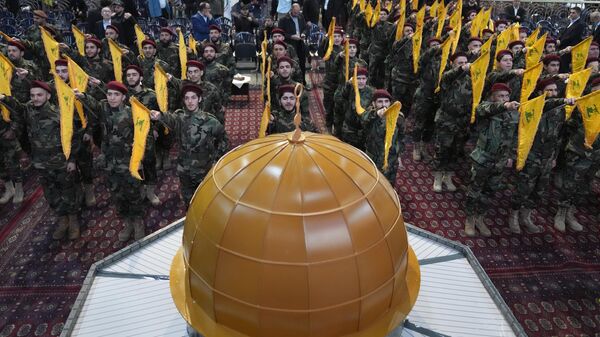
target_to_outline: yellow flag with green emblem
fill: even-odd
[[[114,76],[116,81],[122,83],[122,77],[123,73],[122,68],[122,59],[123,51],[117,43],[111,39],[108,39],[109,47],[113,64]]]
[[[431,17],[437,17],[437,13],[439,4],[438,0],[435,0],[431,5],[429,11],[430,18]]]
[[[366,0],[360,0],[359,2],[359,6],[360,12],[364,12],[366,9]]]
[[[375,7],[373,10],[372,15],[369,21],[369,27],[373,28],[379,21],[380,14],[381,8],[381,4],[380,0],[377,0],[377,2]]]
[[[85,35],[77,26],[73,25],[72,25],[72,31],[78,51],[81,56],[85,56]]]
[[[419,61],[421,49],[422,41],[424,16],[425,14],[425,6],[423,6],[417,14],[416,19],[416,28],[415,32],[412,37],[413,57],[413,68],[415,75],[418,71]]]
[[[519,116],[518,135],[517,158],[517,162],[516,167],[517,171],[522,170],[525,165],[527,158],[534,141],[542,114],[545,102],[546,94],[544,94],[524,103],[519,106],[519,110],[520,118]]]
[[[168,86],[167,88],[168,79],[167,75],[164,69],[157,63],[155,63],[154,79],[155,85],[155,89],[156,97],[159,108],[161,112],[168,112]]]
[[[14,65],[12,63],[4,54],[0,53],[0,94],[7,96],[12,96],[11,92],[11,88],[10,84],[12,79],[14,69]],[[6,106],[2,104],[0,108],[3,120],[7,123],[11,121],[10,112]]]
[[[495,37],[493,34],[482,46],[480,50],[480,55],[487,53],[489,53],[490,54],[489,57],[491,58],[491,52],[492,42],[494,41]]]
[[[388,169],[388,162],[389,152],[391,148],[393,140],[393,136],[396,130],[397,121],[400,114],[400,111],[402,106],[400,102],[397,101],[388,107],[384,113],[386,124],[386,128],[384,146],[384,158],[383,169],[386,170]]]
[[[75,62],[71,58],[67,57],[68,65],[69,79],[69,83],[72,89],[77,89],[84,94],[87,90],[89,79],[89,75]],[[81,121],[83,129],[87,127],[87,121],[85,117],[83,105],[80,101],[76,100],[75,103],[75,108]]]
[[[69,159],[71,152],[71,147],[73,132],[73,121],[75,102],[75,96],[72,88],[63,81],[58,75],[54,75],[58,104],[59,102],[60,116],[60,129],[62,149],[66,159]]]
[[[577,98],[581,96],[587,84],[589,78],[593,69],[588,68],[581,71],[571,74],[567,82],[566,91],[566,98]],[[567,105],[565,108],[566,116],[566,120],[570,119],[574,106]]]
[[[538,37],[540,30],[540,26],[537,26],[537,27],[527,38],[525,42],[525,46],[528,48],[532,46],[534,43],[538,41]]]
[[[361,102],[360,93],[358,85],[357,76],[358,65],[356,64],[355,64],[352,81],[355,97],[355,108],[356,112],[358,115],[362,115],[364,113],[365,109],[361,106]]]
[[[538,64],[526,70],[523,74],[521,91],[520,102],[522,104],[527,101],[528,101],[530,96],[535,89],[538,80],[541,73],[543,69],[542,62],[539,62]]]
[[[587,59],[592,40],[592,36],[588,37],[573,47],[571,51],[572,61],[572,72],[577,72],[583,70]]]
[[[271,113],[271,104],[270,81],[270,71],[265,73],[266,79],[266,96],[265,104],[263,112],[261,119],[261,123],[259,129],[259,133],[258,137],[260,138],[265,137],[268,125],[270,121]],[[268,68],[270,69],[272,61],[271,57],[269,57],[267,63],[268,61]]]
[[[59,48],[59,44],[46,29],[40,26],[41,33],[41,37],[43,42],[45,52],[51,68],[51,73],[54,74],[55,72],[55,61],[59,59],[60,52]]]
[[[548,34],[546,33],[533,44],[526,49],[526,70],[538,64],[543,53],[546,40]]]
[[[485,10],[483,7],[476,15],[474,19],[471,21],[470,32],[470,36],[473,37],[479,37],[481,32],[485,27],[483,20],[484,20]]]
[[[397,25],[395,35],[395,41],[399,41],[403,37],[403,33],[404,27],[406,20],[406,1],[400,1],[400,7],[399,11],[400,15],[398,22],[397,20]]]
[[[489,51],[481,54],[471,65],[469,70],[471,78],[472,86],[472,107],[470,123],[473,124],[475,121],[476,113],[476,109],[480,102],[482,97],[485,81],[490,59],[490,55]]]
[[[134,135],[131,158],[130,157],[129,170],[131,175],[138,180],[142,180],[142,178],[139,174],[139,168],[145,152],[146,142],[150,127],[150,110],[146,107],[134,97],[132,96],[130,100],[134,130]]]
[[[451,35],[442,43],[441,48],[441,57],[440,66],[438,74],[438,78],[437,85],[435,91],[436,93],[440,91],[440,87],[441,79],[446,67],[450,52],[453,42],[453,35]]]
[[[499,33],[496,39],[496,56],[500,51],[508,48],[508,44],[513,41],[512,40],[512,28],[510,27]],[[497,67],[498,62],[494,56],[494,69],[498,68]]]
[[[584,144],[587,148],[592,149],[592,146],[596,140],[600,131],[600,90],[597,90],[576,100],[576,104],[582,116],[585,135],[585,140]]]
[[[146,39],[146,36],[139,25],[135,23],[134,28],[134,29],[136,37],[136,44],[138,48],[139,54],[142,59],[144,58],[142,42]]]
[[[327,37],[328,35],[328,46],[326,51],[325,54],[322,59],[325,61],[329,60],[333,51],[334,45],[334,38],[333,38],[335,26],[336,19],[334,16],[331,20],[328,30]]]
[[[438,22],[436,34],[436,38],[441,38],[447,14],[447,6],[443,6],[445,5],[442,1],[438,8]]]
[[[184,80],[187,78],[187,50],[184,37],[182,32],[180,28],[177,28],[179,45],[179,57],[181,68],[181,79]]]
[[[415,10],[415,11],[419,9],[418,6],[418,0],[412,0],[411,5],[411,10]],[[423,7],[425,7],[424,5]]]
[[[480,27],[480,29],[477,36],[481,37],[482,35],[483,30],[487,28],[493,31],[494,31],[492,16],[492,8],[491,6],[488,10],[484,10],[482,17],[482,23]]]
[[[197,54],[197,42],[193,36],[193,34],[190,34],[188,38],[189,47],[196,56]]]

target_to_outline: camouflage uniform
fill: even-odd
[[[344,119],[345,117],[345,104],[339,105],[338,102],[343,102],[342,91],[346,83],[345,74],[346,69],[344,56],[337,56],[334,65],[337,75],[334,97],[333,123],[334,129],[333,133],[336,137],[341,138]],[[353,71],[355,65],[362,67],[366,66],[366,62],[358,57],[351,57],[349,60],[349,77],[352,77]]]
[[[371,85],[377,88],[383,88],[385,77],[385,59],[390,47],[389,42],[394,31],[394,25],[389,22],[378,22],[375,27],[372,28],[370,36],[370,40],[371,42],[368,49],[369,61],[369,79]]]
[[[30,87],[31,81],[42,78],[42,76],[38,68],[34,62],[22,58],[17,61],[12,61],[16,68],[22,68],[27,69],[29,73],[24,79],[20,79],[16,74],[16,71],[13,70],[13,75],[11,81],[11,93],[19,102],[24,103],[28,102],[30,99]]]
[[[359,42],[359,52],[360,58],[365,60],[369,60],[368,48],[371,40],[371,28],[367,24],[364,12],[357,14],[354,24],[354,28],[353,35]]]
[[[41,29],[36,24],[29,27],[21,41],[26,48],[26,56],[32,59],[39,69],[41,78],[35,78],[48,80],[52,77],[50,73],[51,68],[47,58],[43,43],[41,36]],[[47,24],[43,26],[48,28],[52,31],[56,32],[55,40],[59,43],[63,41],[59,29],[51,25]]]
[[[385,61],[386,88],[389,90],[394,100],[399,100],[402,104],[402,112],[406,115],[410,112],[412,105],[412,101],[414,93],[414,88],[415,76],[413,67],[412,38],[405,38],[394,43],[391,51]]]
[[[290,132],[295,130],[294,118],[296,113],[296,108],[292,111],[286,111],[282,108],[279,108],[272,110],[271,114],[273,117],[273,121],[270,122],[267,132],[268,134],[272,134]],[[317,130],[313,123],[311,119],[310,114],[301,112],[301,123],[300,127],[302,131],[317,132]]]
[[[295,86],[300,83],[293,80],[291,78],[285,79],[277,75],[276,75],[270,79],[271,110],[281,109],[277,90],[281,85],[291,85]],[[302,115],[309,115],[309,101],[308,96],[304,90],[300,99],[300,103],[301,111]],[[266,98],[266,92],[265,94],[265,100]]]
[[[215,61],[219,63],[226,67],[230,70],[231,76],[233,76],[235,71],[236,65],[235,59],[233,54],[233,50],[230,44],[223,42],[220,40],[214,44],[218,47],[217,52],[214,62]]]
[[[138,56],[138,62],[143,71],[143,83],[142,81],[143,86],[150,88],[154,88],[154,80],[155,64],[159,64],[166,73],[170,73],[172,70],[171,66],[166,62],[156,57],[150,58],[145,58]]]
[[[13,122],[6,122],[0,117],[0,179],[7,181],[11,181],[16,183],[23,182],[23,175],[19,165],[19,156],[22,151],[20,144],[15,135],[12,139],[8,139],[4,138],[6,133],[10,131],[15,131],[12,126]]]
[[[487,76],[482,97],[486,97],[490,91],[493,84],[498,83],[505,83],[510,87],[511,91],[510,97],[510,101],[520,101],[521,85],[522,77],[515,74],[511,71],[497,70],[492,70]]]
[[[526,53],[525,53],[521,51],[521,52],[514,54],[513,64],[513,68],[516,69],[525,69],[526,63]]]
[[[202,181],[213,165],[228,150],[228,139],[223,125],[212,115],[200,110],[191,112],[186,109],[180,109],[172,113],[167,113],[161,114],[160,120],[170,128],[179,140],[180,150],[177,168],[178,175],[182,186],[182,195],[185,202],[189,204],[197,187]]]
[[[202,95],[201,110],[205,111],[214,116],[224,125],[224,112],[223,110],[224,104],[222,96],[218,88],[213,84],[203,80],[202,82],[196,83],[202,90]],[[169,90],[169,106],[171,110],[182,107],[183,103],[183,97],[181,94],[181,89],[185,83],[191,83],[190,81],[178,79],[174,77],[168,82]]]
[[[107,83],[114,78],[114,74],[112,62],[102,57],[102,51],[100,50],[96,56],[92,58],[85,56],[81,56],[76,50],[69,49],[64,52],[79,65],[88,75],[97,79],[105,83]],[[98,99],[102,99],[100,97],[93,96]]]
[[[413,140],[416,142],[428,142],[431,138],[433,132],[435,113],[439,104],[438,95],[434,92],[439,74],[439,70],[441,59],[441,48],[430,48],[421,54],[419,61],[418,85],[414,95],[413,104],[413,112],[415,115],[415,123],[413,129]]]
[[[323,95],[323,104],[326,114],[326,125],[329,130],[333,126],[334,105],[334,98],[335,91],[337,87],[337,76],[338,78],[337,70],[335,67],[336,58],[340,57],[339,54],[344,48],[340,45],[334,45],[333,50],[328,61],[325,61],[325,75],[322,83]],[[319,55],[325,55],[325,51],[321,51]],[[326,42],[324,46],[327,46]]]
[[[227,102],[230,96],[232,79],[233,79],[232,75],[227,67],[220,63],[215,60],[211,62],[204,61],[205,68],[203,77],[203,81],[211,83],[215,85],[220,90],[223,102]]]
[[[133,51],[132,51],[126,46],[118,42],[119,47],[123,50],[122,60],[121,61],[122,65],[122,69],[124,69],[128,66],[132,64],[139,65],[138,60],[137,62],[137,57]],[[108,60],[112,63],[112,58],[109,45],[107,37],[102,40],[102,55],[104,59]],[[111,80],[114,79],[114,72],[111,68]]]
[[[177,43],[170,42],[166,44],[159,41],[157,41],[157,52],[156,56],[158,59],[163,60],[169,64],[175,76],[179,77],[181,76],[180,71],[179,51],[179,47]]]
[[[336,99],[336,109],[338,107],[345,112],[342,126],[341,139],[345,142],[356,147],[357,148],[363,150],[365,149],[365,134],[360,119],[360,117],[357,113],[355,107],[355,96],[353,86],[349,80],[342,89],[339,100]],[[368,107],[371,103],[375,88],[367,85],[363,89],[359,89],[360,100],[362,107]]]
[[[154,123],[152,123],[152,127],[150,128],[149,135],[155,141],[147,142],[146,149],[143,160],[143,171],[144,185],[155,185],[157,181],[156,162],[156,147],[162,135],[164,137],[165,128]],[[139,92],[135,92],[133,89],[129,88],[128,94],[128,98],[132,96],[136,98],[146,107],[151,110],[159,110],[156,94],[152,89],[142,86],[142,88]],[[158,137],[154,136],[155,131]]]

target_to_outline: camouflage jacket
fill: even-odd
[[[476,121],[478,129],[478,137],[475,149],[470,155],[471,159],[480,164],[486,166],[491,166],[504,167],[507,160],[516,154],[517,131],[519,116],[518,111],[507,111],[503,103],[498,103],[487,101],[483,101],[478,106],[476,110]]]
[[[296,113],[295,107],[292,111],[286,111],[281,108],[277,108],[271,111],[271,115],[273,116],[273,120],[271,121],[267,130],[268,134],[272,134],[290,132],[295,130],[294,118]],[[312,121],[309,114],[301,112],[301,123],[300,127],[302,131],[317,132],[317,130]]]
[[[11,114],[11,118],[14,124],[13,128],[17,129],[17,134],[23,134],[26,129],[27,136],[31,145],[31,157],[33,166],[37,169],[65,169],[68,162],[75,162],[75,156],[73,155],[67,161],[63,152],[61,140],[60,113],[58,107],[47,101],[42,107],[35,107],[30,103],[22,104],[12,97],[6,97],[5,103],[17,113]],[[82,130],[74,125],[71,146],[71,154],[77,153],[81,144]]]
[[[292,72],[290,76],[295,82],[298,82],[303,83],[301,70],[298,62],[293,59],[292,60]],[[271,64],[271,70],[273,74],[277,74],[277,61],[273,60]]]
[[[370,44],[368,50],[368,54],[376,56],[381,58],[381,59],[385,58],[387,52],[389,52],[391,37],[394,33],[394,25],[391,23],[386,21],[384,22],[379,22],[371,29],[370,38]]]
[[[199,170],[208,170],[219,158],[225,154],[228,149],[228,139],[223,125],[212,115],[199,110],[191,112],[186,109],[180,109],[172,113],[165,113],[161,114],[160,120],[174,132],[179,141],[180,150],[177,169],[179,174],[187,172]]]
[[[334,45],[333,50],[328,61],[325,61],[325,74],[323,82],[323,88],[326,88],[335,90],[335,86],[337,85],[337,79],[338,77],[337,70],[335,67],[335,63],[336,59],[339,55],[339,53],[343,51],[343,46],[339,45]],[[319,51],[319,55],[324,56],[326,52],[327,48],[327,39],[324,39],[324,50]]]
[[[214,84],[204,81],[195,84],[200,86],[203,92],[202,95],[201,110],[205,111],[214,116],[224,125],[224,109],[223,111],[224,104],[221,92]],[[183,97],[181,94],[181,89],[185,83],[190,82],[173,77],[168,83],[169,89],[169,107],[171,111],[183,107]]]
[[[560,98],[551,98],[545,100],[544,108],[530,152],[527,159],[527,165],[534,164],[539,166],[546,165],[556,158],[559,148],[562,144],[563,128],[565,121],[564,99]]]
[[[230,72],[228,68],[215,60],[211,62],[205,62],[205,68],[203,77],[203,81],[205,81],[213,84],[223,93],[229,93],[231,89],[232,77]]]
[[[300,82],[297,82],[289,78],[288,79],[284,79],[276,75],[271,79],[270,87],[271,103],[272,110],[280,108],[280,103],[278,97],[278,90],[279,86],[289,84],[296,86]],[[309,114],[309,101],[308,96],[304,90],[300,100],[300,105],[302,114]],[[267,98],[265,92],[265,99]]]
[[[157,53],[156,57],[161,60],[163,60],[169,64],[172,69],[175,69],[180,66],[179,55],[179,48],[178,44],[171,42],[167,44],[161,43],[163,42],[157,41]]]
[[[385,60],[386,74],[387,78],[386,81],[392,85],[395,83],[400,84],[411,84],[414,82],[415,78],[413,63],[412,40],[411,38],[404,38],[392,44],[392,48]]]
[[[526,53],[522,52],[519,52],[514,55],[513,64],[513,68],[516,69],[525,69],[526,65]]]
[[[378,117],[377,110],[372,104],[360,117],[362,121],[366,136],[366,146],[365,151],[373,161],[378,168],[383,171],[385,143],[386,123],[385,117]],[[399,155],[403,152],[404,146],[403,140],[404,136],[404,130],[405,120],[404,115],[400,112],[396,125],[388,158],[389,169],[393,170],[397,168],[397,163]]]
[[[346,68],[345,63],[345,59],[344,55],[337,54],[335,61],[334,66],[337,77],[335,84],[335,89],[339,88],[345,84],[346,80],[345,76]],[[351,78],[353,74],[354,65],[358,64],[359,67],[366,67],[367,63],[362,59],[358,57],[350,57],[349,60],[349,78]]]
[[[69,49],[64,52],[83,69],[88,75],[97,79],[105,83],[107,83],[114,78],[114,74],[112,62],[102,57],[102,52],[100,51],[94,58],[90,58],[86,56],[82,56],[75,50]]]
[[[448,128],[456,128],[457,132],[467,131],[470,119],[472,106],[472,86],[470,72],[469,70],[465,71],[461,67],[457,67],[445,72],[442,76],[441,84],[440,85],[441,89],[439,97],[440,101],[440,106],[435,115],[435,121],[436,125],[443,125]]]
[[[583,158],[587,158],[596,164],[600,163],[600,137],[598,137],[592,145],[591,149],[585,146],[585,131],[581,114],[585,114],[589,116],[596,114],[600,114],[600,111],[596,108],[592,107],[587,109],[587,111],[581,112],[577,107],[572,113],[571,117],[567,122],[567,124],[569,131],[567,136],[566,151],[574,153]]]
[[[20,79],[16,74],[16,70],[13,70],[13,75],[11,81],[11,94],[18,100],[22,103],[27,103],[30,99],[30,85],[32,80],[41,79],[41,75],[38,68],[33,61],[26,60],[22,58],[18,61],[12,61],[15,67],[27,69],[29,73],[24,79]]]
[[[233,49],[230,44],[219,41],[218,45],[217,43],[218,52],[216,55],[215,61],[223,65],[229,69],[235,69],[236,62],[233,53]]]
[[[505,83],[511,88],[510,101],[520,101],[521,83],[522,77],[512,73],[511,71],[496,70],[492,70],[487,76],[482,97],[487,97],[494,83]]]
[[[433,96],[438,81],[440,64],[441,64],[441,48],[437,47],[429,48],[422,52],[419,59],[419,63],[418,76],[419,80],[418,85],[420,89],[424,92]]]
[[[351,129],[360,130],[362,129],[362,123],[359,115],[357,114],[355,106],[355,97],[354,88],[351,81],[347,81],[343,88],[340,95],[335,102],[336,106],[339,105],[345,112],[344,123],[344,127],[347,127]],[[376,89],[368,85],[363,88],[359,89],[360,101],[362,107],[365,108],[371,105],[374,92]]]
[[[140,56],[138,56],[138,63],[142,69],[143,73],[143,85],[147,87],[154,88],[154,78],[155,64],[159,64],[163,69],[166,73],[170,73],[172,70],[171,66],[166,62],[156,57],[152,58],[153,59],[147,58],[143,58]]]

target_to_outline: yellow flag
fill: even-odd
[[[509,43],[520,39],[520,25],[517,21],[517,23],[515,23],[508,28],[510,28],[512,27],[511,33],[512,33],[510,37]]]
[[[264,38],[262,42],[261,43],[261,77],[261,98],[265,97],[264,96],[264,92],[265,74],[267,70],[267,66],[266,62],[267,56],[267,33],[265,29],[264,34]],[[270,73],[270,68],[269,71]]]
[[[122,83],[122,58],[123,52],[119,45],[111,39],[108,39],[109,47],[113,64],[115,81]]]
[[[161,112],[164,112],[168,111],[168,90],[167,86],[168,78],[166,73],[162,67],[157,63],[155,63],[154,79],[155,85],[155,91],[158,105]]]
[[[395,35],[395,41],[399,41],[403,36],[403,32],[406,19],[406,1],[402,0],[404,1],[400,1],[400,11],[399,9],[400,16],[398,22],[397,20],[397,25]]]
[[[527,38],[525,42],[525,46],[528,48],[532,46],[534,43],[538,41],[538,37],[540,30],[540,26],[537,26],[537,27]]]
[[[458,46],[462,28],[462,21],[460,13],[459,13],[458,17],[458,21],[455,26],[450,26],[454,29],[452,30],[454,33],[452,47],[452,53],[455,53]]]
[[[135,178],[142,181],[142,178],[139,174],[139,167],[144,155],[147,137],[150,127],[150,110],[146,107],[134,97],[132,96],[130,100],[134,130],[134,136],[132,150],[129,167],[130,174]]]
[[[380,13],[381,9],[381,5],[380,0],[377,0],[377,2],[372,14],[371,18],[370,19],[370,23],[369,25],[372,29],[379,21]]]
[[[364,0],[360,0],[359,5],[360,12],[364,12],[366,9],[366,1]]]
[[[347,82],[349,79],[349,57],[350,59],[349,52],[349,41],[350,40],[346,39],[344,48],[345,52],[345,75],[345,81]]]
[[[480,32],[485,28],[483,19],[485,10],[483,7],[477,14],[473,20],[472,20],[470,28],[470,36],[473,37],[478,37],[480,36]]]
[[[197,42],[193,36],[193,34],[190,34],[188,38],[189,46],[192,51],[196,56],[197,54]]]
[[[424,16],[425,14],[425,6],[423,6],[417,14],[416,19],[416,30],[412,37],[413,57],[413,67],[415,75],[418,71],[419,61],[421,49],[422,41]]]
[[[139,25],[135,23],[134,27],[136,38],[136,44],[138,48],[139,54],[143,60],[144,57],[142,43],[146,38],[146,36]]]
[[[10,36],[1,31],[0,32],[0,36],[7,42],[9,42],[13,40]]]
[[[526,69],[528,69],[535,65],[539,63],[541,57],[543,52],[547,36],[547,32],[532,45],[526,48]]]
[[[429,11],[429,15],[432,17],[437,17],[437,13],[439,4],[438,0],[435,0],[430,7]]]
[[[50,64],[52,74],[55,73],[55,62],[59,57],[60,52],[58,43],[46,29],[40,26],[41,34],[42,39],[47,58]]]
[[[512,35],[512,31],[510,27],[499,33],[496,39],[496,53],[494,57],[494,69],[497,69],[498,63],[498,62],[495,57],[500,51],[508,48],[508,45],[511,41]]]
[[[436,38],[441,38],[443,30],[445,24],[445,20],[447,15],[447,7],[446,5],[445,7],[443,2],[439,5],[438,12],[438,23],[436,35]]]
[[[68,64],[69,80],[70,87],[74,89],[77,89],[81,92],[85,93],[87,90],[89,79],[89,75],[75,62],[71,58],[67,57]],[[75,108],[81,121],[83,129],[87,127],[87,121],[85,117],[83,106],[81,102],[75,99]]]
[[[572,72],[577,72],[583,70],[588,56],[589,50],[592,40],[592,36],[588,37],[573,47],[571,51],[572,61]]]
[[[418,6],[418,0],[412,0],[411,5],[411,10],[415,10],[415,11],[419,9]],[[425,7],[424,5],[423,7]]]
[[[463,0],[458,0],[453,13],[449,20],[449,26],[454,27],[459,23],[457,22],[462,21],[462,16]]]
[[[328,47],[322,59],[325,61],[328,61],[333,51],[334,43],[334,38],[333,38],[335,26],[336,19],[334,16],[331,20],[328,30]]]
[[[491,57],[491,50],[492,42],[493,42],[495,38],[493,34],[482,46],[480,50],[480,55],[482,55],[486,53],[490,53],[490,56],[488,57]]]
[[[417,30],[420,28],[418,27],[423,27],[424,23],[425,14],[425,6],[423,6],[417,13],[416,17],[416,21],[415,28]]]
[[[484,10],[481,20],[482,20],[479,32],[478,31],[478,36],[481,37],[482,35],[483,30],[487,28],[492,30],[493,32],[494,30],[494,26],[492,18],[491,20],[492,15],[492,11],[493,7],[491,7],[487,10]]]
[[[355,109],[358,115],[362,115],[363,114],[365,110],[361,105],[360,98],[360,94],[358,86],[357,75],[358,65],[355,64],[352,81],[355,97]]]
[[[597,90],[589,94],[578,99],[576,103],[579,110],[582,116],[585,135],[585,146],[590,149],[596,140],[600,131],[600,90]]]
[[[270,71],[265,74],[266,78],[266,95],[267,95],[259,129],[259,138],[265,137],[267,128],[270,120],[271,112],[271,106],[270,83]],[[268,67],[270,70],[272,60],[270,56],[267,62],[268,62]]]
[[[0,104],[0,110],[2,117],[3,120],[7,123],[11,122],[10,113],[10,112],[7,107],[3,104]]]
[[[489,64],[490,55],[489,51],[483,53],[471,64],[470,69],[470,73],[472,85],[472,107],[471,118],[470,120],[471,124],[475,122],[476,113],[476,108],[479,104],[481,100],[485,82],[487,71]]]
[[[402,105],[398,100],[395,103],[388,107],[384,113],[386,121],[386,127],[384,147],[384,158],[383,169],[387,170],[388,166],[388,162],[389,152],[391,148],[394,134],[395,133],[397,121],[399,116]]]
[[[542,62],[539,62],[538,64],[526,70],[523,74],[521,92],[520,103],[524,105],[524,102],[528,101],[530,96],[535,89],[538,80],[541,73],[543,69]]]
[[[566,98],[577,98],[581,96],[586,86],[592,70],[590,67],[581,71],[571,74],[569,77],[566,88]],[[574,110],[574,106],[567,105],[565,108],[566,116],[566,120],[570,119],[572,111]]]
[[[544,94],[524,103],[519,106],[519,111],[520,119],[519,117],[518,136],[517,159],[516,169],[518,171],[522,170],[525,165],[526,161],[534,140],[542,114],[545,102],[546,94]]]
[[[393,4],[391,2],[386,6],[386,10],[387,9],[389,13],[392,13],[393,8]]]
[[[364,17],[366,24],[367,27],[371,27],[371,25],[370,25],[373,14],[373,8],[370,2],[371,1],[369,1],[366,6],[366,7],[364,11]]]
[[[72,31],[76,44],[78,51],[81,56],[85,56],[85,36],[83,32],[76,26],[72,24]]]
[[[358,0],[352,0],[352,10],[354,10],[354,9],[358,3]]]
[[[454,37],[450,36],[442,43],[441,48],[442,49],[441,56],[440,68],[438,74],[438,78],[437,85],[435,91],[436,93],[440,91],[440,86],[442,75],[445,70],[447,63],[451,47],[452,47],[453,42],[453,38]]]
[[[11,90],[10,83],[12,78],[14,67],[12,63],[4,54],[0,53],[0,94],[7,96],[11,96]],[[10,116],[10,112],[5,105],[1,104],[0,109],[2,116],[3,120],[7,123],[11,121]]]
[[[180,28],[177,28],[179,43],[179,57],[181,68],[181,79],[184,80],[186,79],[187,71],[187,50],[184,37],[182,32]]]
[[[75,97],[73,90],[57,75],[54,75],[55,84],[56,86],[57,98],[60,110],[60,129],[62,149],[66,159],[69,159],[71,152],[71,145],[73,133],[73,120]]]

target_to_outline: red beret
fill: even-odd
[[[385,12],[389,15],[390,12],[389,11],[387,8],[381,8],[380,11],[384,11]]]
[[[543,91],[547,85],[556,84],[556,82],[552,77],[548,77],[548,78],[541,80],[540,80],[537,82],[535,90],[538,91]]]
[[[459,51],[450,56],[450,60],[451,62],[455,61],[458,57],[464,57],[468,59],[468,57],[466,53],[462,52]]]
[[[203,52],[205,48],[210,47],[214,49],[216,53],[218,51],[218,47],[213,43],[206,43],[202,48]]]
[[[477,42],[483,43],[483,42],[480,38],[476,37],[472,37],[468,40],[468,44],[469,44],[474,41],[479,41]]]
[[[55,67],[61,66],[66,67],[68,67],[68,61],[65,59],[57,59],[55,62]]]
[[[344,31],[342,27],[336,26],[334,29],[334,34],[344,35]]]
[[[529,29],[525,27],[519,27],[519,32],[524,32],[529,33]]]
[[[521,45],[523,48],[525,45],[525,43],[519,40],[515,40],[517,41],[512,41],[512,42],[508,44],[508,48],[511,49],[516,46],[519,45]]]
[[[119,82],[115,81],[109,81],[106,86],[107,90],[112,90],[121,92],[124,95],[126,95],[128,91],[127,87],[123,84]]]
[[[497,91],[506,91],[510,93],[511,91],[510,87],[504,83],[494,83],[491,89],[491,93],[493,93]]]
[[[41,17],[47,19],[48,17],[48,15],[42,10],[34,10],[33,13],[34,17],[35,16]]]
[[[487,34],[485,33],[494,34],[494,32],[490,29],[486,29],[488,28],[482,30],[482,34]]]
[[[99,48],[102,48],[102,43],[99,39],[92,37],[85,39],[85,43],[91,43],[95,45]]]
[[[212,30],[216,30],[220,32],[222,31],[220,27],[217,25],[213,24],[209,26],[209,31]]]
[[[274,28],[273,30],[272,28],[271,35],[278,34],[280,34],[284,36],[285,36],[285,33],[283,29],[279,28]]]
[[[10,46],[13,46],[21,50],[21,51],[25,51],[25,47],[21,42],[14,40],[12,40],[8,42],[9,47]]]
[[[201,62],[195,60],[191,60],[187,62],[186,65],[188,68],[191,67],[195,67],[201,69],[199,70],[204,70],[205,68],[204,64]]]
[[[161,28],[160,32],[165,32],[171,34],[173,36],[175,36],[176,35],[174,31],[168,27],[165,27]]]
[[[107,24],[106,29],[110,29],[114,30],[117,34],[120,34],[120,32],[118,28],[116,26],[112,25],[108,25]]]
[[[286,84],[284,85],[280,85],[277,89],[279,98],[280,97],[284,95],[282,94],[289,93],[295,94],[295,85],[291,84]]]
[[[600,85],[600,77],[597,77],[593,79],[591,83],[591,87],[594,87]]]
[[[124,73],[127,73],[127,71],[132,69],[138,72],[139,75],[143,75],[143,69],[138,66],[134,64],[128,65],[125,69]]]
[[[548,37],[545,42],[546,45],[551,44],[556,44],[556,40],[554,38]]]
[[[144,39],[146,40],[143,40],[141,44],[142,46],[142,47],[146,45],[151,45],[155,48],[156,48],[156,44],[154,40],[148,39]]]
[[[477,11],[475,10],[470,10],[467,12],[467,16],[468,16],[474,13],[477,14]]]
[[[181,93],[183,97],[187,92],[189,92],[190,91],[196,93],[200,98],[202,95],[202,89],[197,85],[193,83],[186,83],[182,86]]]
[[[430,38],[429,40],[428,38],[427,44],[429,45],[433,42],[437,42],[441,44],[443,42],[440,39],[436,38]]]
[[[52,93],[52,91],[48,84],[42,81],[36,80],[35,80],[31,82],[31,84],[30,88],[40,88],[48,92],[48,93]]]
[[[592,41],[591,44],[591,46],[597,46],[598,48],[599,44],[599,43],[595,41]]]
[[[495,26],[497,26],[501,24],[508,25],[508,22],[504,20],[496,20],[495,22]]]
[[[277,66],[279,66],[281,62],[285,62],[289,63],[293,68],[294,63],[293,63],[292,59],[286,56],[282,56],[277,59]]]
[[[282,46],[286,49],[288,48],[287,44],[285,42],[281,41],[276,41],[278,42],[274,42],[273,46],[277,45],[281,45]]]
[[[373,100],[376,100],[380,98],[387,98],[392,101],[392,97],[388,91],[384,89],[376,89],[373,95]]]
[[[513,57],[513,55],[511,51],[506,49],[505,49],[498,51],[498,52],[496,56],[496,60],[499,61],[506,55],[511,55],[509,56]]]
[[[357,72],[357,76],[363,75],[364,76],[368,76],[368,72],[367,68],[362,67],[358,67]]]
[[[404,27],[409,27],[413,29],[414,31],[415,29],[415,25],[411,23],[406,23],[405,22]]]
[[[599,59],[597,58],[588,58],[586,61],[585,67],[587,67],[590,63],[595,62],[599,62]]]
[[[357,46],[359,46],[359,43],[357,39],[352,37],[348,39],[348,43],[349,45],[351,44]]]
[[[446,33],[451,31],[454,29],[450,26],[446,26],[443,28],[443,32]]]
[[[549,54],[545,56],[542,61],[544,65],[548,65],[551,62],[556,61],[560,62],[560,58],[558,55],[554,54]]]

